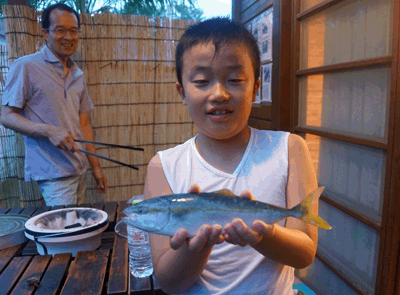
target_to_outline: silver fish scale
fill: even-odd
[[[194,236],[202,224],[220,224],[222,227],[236,218],[241,218],[249,227],[257,219],[262,220],[267,223],[271,223],[284,217],[291,216],[295,213],[288,209],[275,206],[256,201],[252,201],[244,198],[227,196],[214,193],[201,193],[199,194],[180,194],[164,196],[151,199],[140,203],[130,208],[133,214],[136,208],[137,220],[136,227],[152,232],[171,236],[180,228],[184,228],[188,231],[190,236]],[[139,215],[145,213],[144,207],[153,212],[158,211],[154,216],[159,222],[155,220],[150,220],[145,216],[141,219]],[[149,223],[156,224],[154,228],[149,228]]]
[[[220,224],[223,228],[225,224],[232,222],[235,218],[239,218],[243,220],[247,226],[251,227],[255,220],[261,220],[269,224],[274,223],[286,217],[294,217],[313,225],[325,229],[332,229],[328,223],[318,216],[314,216],[310,208],[319,198],[324,188],[320,187],[309,193],[307,197],[297,205],[290,209],[280,207],[256,201],[246,199],[235,196],[229,196],[220,192],[192,194],[180,194],[156,197],[126,208],[124,212],[128,217],[127,222],[133,226],[152,233],[172,236],[178,229],[185,228],[189,233],[190,237],[194,236],[202,224]]]
[[[208,207],[212,210],[218,209],[232,212],[233,211],[244,211],[251,212],[260,211],[264,212],[267,210],[281,210],[286,211],[288,209],[264,203],[258,201],[254,201],[243,198],[226,196],[218,194],[212,193],[200,193],[198,194],[193,194],[189,197],[185,194],[180,195],[180,194],[168,196],[161,197],[169,200],[174,206],[186,208],[193,210],[207,210]]]

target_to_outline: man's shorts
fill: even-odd
[[[43,197],[47,206],[65,205],[72,204],[80,204],[85,203],[86,187],[86,173],[79,176],[74,176],[55,179],[51,180],[47,180],[37,181]]]

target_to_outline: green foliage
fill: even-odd
[[[144,15],[158,17],[164,17],[177,19],[181,19],[202,20],[204,12],[200,7],[196,7],[197,1],[195,0],[190,0],[186,2],[185,0],[169,0],[157,2],[153,1],[131,0],[124,0],[122,8],[117,12],[123,14],[127,14]]]
[[[122,6],[122,8],[118,10],[118,13],[125,14],[135,14],[150,15],[154,15],[160,10],[165,10],[166,6],[166,1],[162,0],[157,3],[157,2],[152,1],[132,0],[124,0]]]
[[[102,3],[101,7],[96,9],[96,5],[97,5],[99,1],[97,0],[85,0],[84,10],[83,8],[82,10],[82,1],[80,0],[61,0],[63,1],[58,1],[60,2],[70,6],[80,13],[84,12],[85,13],[111,13],[115,12],[115,6],[122,2],[120,1],[122,0],[103,0]],[[153,1],[163,1],[161,0],[150,0]],[[142,0],[145,1],[147,0]]]
[[[197,6],[197,0],[103,0],[100,7],[98,7],[99,0],[63,0],[59,1],[53,0],[30,0],[30,6],[37,10],[41,10],[50,5],[57,3],[63,3],[72,7],[79,13],[108,13],[131,14],[153,16],[178,18],[187,19],[202,20],[204,11]],[[7,0],[0,0],[0,5],[7,5]],[[3,15],[1,8],[0,14]]]
[[[106,0],[102,1],[101,7],[96,9],[96,6],[99,2],[99,0],[63,0],[59,1],[51,0],[31,0],[31,7],[32,7],[38,10],[42,10],[48,6],[54,4],[59,3],[63,3],[75,9],[79,13],[108,13],[113,12],[115,5],[122,1],[118,0]],[[158,0],[152,0],[155,1],[160,1]]]
[[[3,18],[2,6],[5,5],[7,5],[7,0],[0,0],[0,10],[1,18]]]
[[[199,20],[205,19],[204,18],[204,11],[200,8],[198,8],[193,5],[187,6],[187,5],[183,3],[181,4],[177,4],[175,0],[176,5],[172,6],[173,10],[172,11],[172,18],[177,19]]]

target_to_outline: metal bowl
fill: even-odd
[[[24,224],[30,217],[26,215],[14,214],[0,214],[0,250],[20,244],[24,243],[27,239],[24,234]]]

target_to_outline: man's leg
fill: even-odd
[[[79,177],[78,185],[77,190],[77,204],[82,204],[86,202],[86,190],[87,186],[86,177],[86,173],[85,173]]]
[[[73,177],[68,177],[51,180],[38,181],[38,184],[43,196],[47,206],[65,205],[72,204],[77,204],[78,198],[77,193],[79,182],[81,176],[71,176]]]

